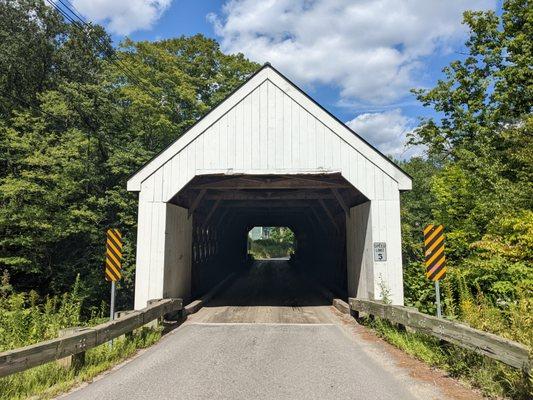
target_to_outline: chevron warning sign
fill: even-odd
[[[429,224],[424,230],[425,261],[426,267],[426,275],[428,279],[435,281],[442,279],[446,273],[444,247],[444,229],[443,225],[437,225]]]
[[[121,272],[122,246],[123,248],[122,236],[118,229],[107,229],[106,252],[106,257],[105,274],[106,280],[114,282],[118,281],[121,277]]]

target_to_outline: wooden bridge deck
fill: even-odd
[[[334,323],[331,311],[331,304],[314,285],[285,260],[263,260],[254,262],[249,271],[241,275],[227,288],[213,299],[195,315],[191,316],[191,322],[202,323],[280,323],[315,324]]]

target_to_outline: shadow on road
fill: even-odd
[[[255,261],[250,268],[239,275],[232,284],[212,299],[205,307],[235,306],[269,306],[292,307],[319,306],[331,304],[321,293],[314,284],[286,260],[280,259]]]

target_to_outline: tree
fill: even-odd
[[[431,203],[424,209],[426,220],[444,224],[446,229],[448,265],[464,276],[471,290],[480,290],[493,296],[493,300],[511,299],[517,296],[517,280],[530,280],[531,268],[525,270],[516,264],[532,261],[531,249],[525,241],[512,239],[513,235],[523,235],[528,229],[533,198],[533,146],[532,139],[533,73],[531,67],[533,63],[533,10],[528,0],[508,0],[504,3],[501,17],[492,12],[465,12],[464,21],[470,30],[464,59],[455,61],[443,70],[444,76],[433,89],[413,91],[425,106],[431,107],[441,115],[440,120],[425,119],[410,137],[410,143],[427,145],[429,158],[435,162],[439,169],[431,177],[431,183],[427,189]],[[522,259],[518,260],[509,253],[495,250],[497,243],[521,247]],[[408,200],[405,213],[411,216],[419,205]],[[510,221],[514,221],[517,230],[509,229]],[[407,165],[416,165],[417,161],[413,160]],[[499,257],[491,259],[487,253]],[[502,287],[509,289],[504,295]],[[409,254],[406,260],[413,260]]]
[[[122,230],[126,242],[122,299],[131,298],[133,275],[136,214],[136,198],[126,191],[126,179],[146,161],[180,135],[259,67],[239,55],[224,55],[216,42],[200,35],[157,42],[124,42],[117,51],[111,48],[109,38],[103,29],[97,26],[84,29],[65,23],[54,10],[38,0],[22,0],[16,2],[0,1],[0,66],[3,72],[0,81],[0,270],[8,270],[15,290],[38,288],[43,293],[68,291],[79,272],[82,288],[95,306],[108,296],[102,270],[106,228],[116,227]]]

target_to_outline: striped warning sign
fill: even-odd
[[[442,279],[446,273],[444,247],[444,229],[443,225],[437,225],[429,224],[424,230],[425,259],[426,269],[426,275],[428,279],[435,281]]]
[[[116,229],[107,229],[106,252],[106,257],[105,274],[106,280],[111,281],[118,281],[121,277],[121,270],[122,248],[123,246],[121,233]]]

